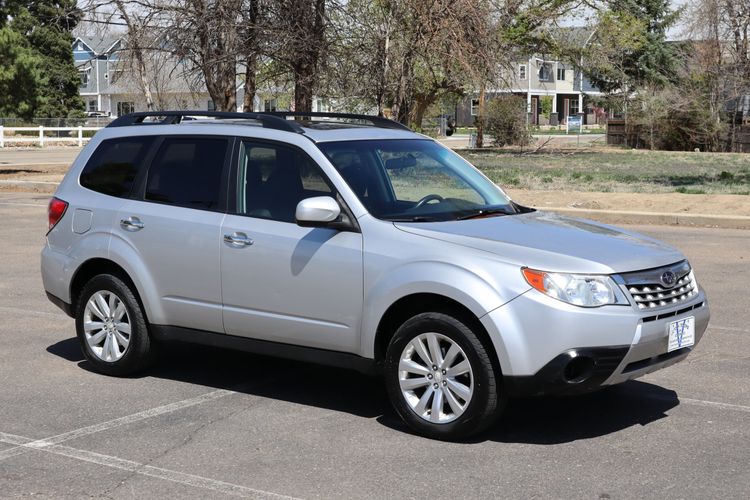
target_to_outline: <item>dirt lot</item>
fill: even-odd
[[[660,193],[637,193],[574,191],[552,191],[511,188],[506,190],[513,199],[522,204],[539,208],[551,207],[644,212],[713,215],[729,215],[750,216],[750,196],[744,195]]]
[[[458,150],[464,157],[479,168],[494,181],[503,186],[528,189],[551,190],[614,192],[675,192],[689,194],[750,194],[750,154],[677,152],[630,150],[592,146],[587,148],[545,149],[536,153],[514,149]]]

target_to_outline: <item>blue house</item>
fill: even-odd
[[[72,44],[74,61],[80,77],[79,93],[84,101],[87,113],[96,113],[111,114],[112,108],[109,98],[108,91],[111,83],[117,79],[118,73],[117,65],[122,45],[121,37],[77,37]]]

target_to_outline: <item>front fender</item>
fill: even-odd
[[[471,270],[464,267],[446,262],[429,260],[409,263],[399,266],[378,277],[377,281],[367,288],[364,299],[361,349],[363,356],[373,358],[375,354],[375,340],[378,324],[388,309],[399,300],[410,295],[427,293],[440,295],[458,302],[470,310],[477,318],[481,318],[491,311],[503,305],[527,290],[529,286],[519,286],[519,283],[505,284],[498,278],[503,274],[489,269]],[[497,344],[497,340],[493,338],[493,343]]]

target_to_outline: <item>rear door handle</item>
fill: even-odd
[[[121,220],[120,223],[121,227],[126,230],[131,232],[140,230],[144,228],[143,222],[137,217],[133,216]]]
[[[239,232],[235,232],[231,234],[225,234],[223,238],[224,242],[233,246],[238,247],[250,246],[254,243],[252,239],[248,237],[245,233]]]

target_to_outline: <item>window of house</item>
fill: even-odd
[[[525,80],[526,78],[527,68],[526,64],[519,64],[518,67],[518,79],[521,80]]]
[[[267,112],[273,112],[277,111],[277,100],[275,99],[268,99],[264,101],[264,111]]]
[[[145,199],[163,203],[197,209],[214,210],[219,209],[223,169],[228,143],[227,139],[219,137],[203,138],[173,138],[164,139],[149,169],[147,177]]]
[[[558,67],[557,70],[557,80],[562,81],[564,81],[566,78],[566,72],[565,68]]]
[[[130,192],[134,181],[142,164],[143,160],[153,141],[153,137],[131,137],[119,139],[113,139],[102,141],[82,171],[80,178],[80,184],[88,189],[112,196],[121,197],[127,196]]]
[[[88,85],[90,73],[90,67],[89,69],[79,70],[79,74],[81,83],[81,85]]]
[[[578,99],[572,99],[570,100],[569,109],[569,114],[572,115],[577,115],[579,112],[579,103]]]
[[[117,110],[117,116],[121,116],[135,112],[135,104],[132,102],[117,102],[116,108]]]
[[[471,116],[477,116],[479,112],[479,99],[472,99],[471,102]]]
[[[248,216],[286,222],[294,222],[297,204],[303,199],[318,196],[332,196],[333,192],[317,165],[303,152],[295,148],[279,145],[244,142],[240,156],[240,167],[237,198],[238,202],[237,212]]]
[[[542,63],[539,67],[539,81],[543,82],[547,82],[552,81],[552,64],[548,63]]]
[[[316,102],[316,111],[319,112],[328,112],[329,110],[329,106],[327,105],[327,101],[324,99],[317,99]]]
[[[88,111],[91,112],[97,111],[97,107],[98,107],[96,99],[92,99],[88,101]]]

